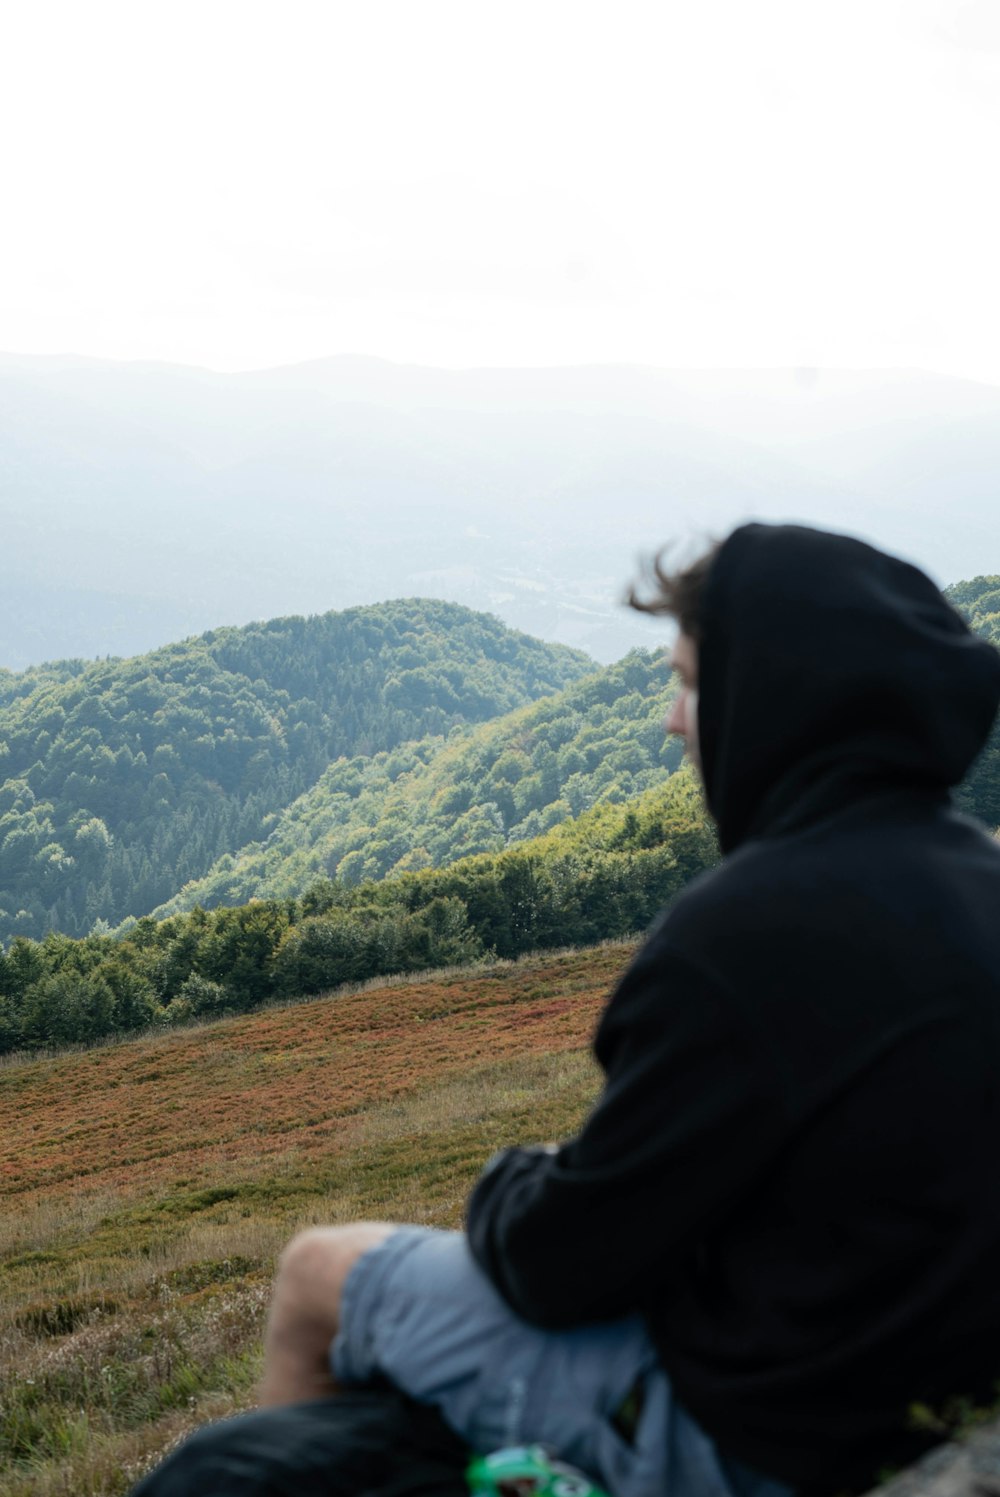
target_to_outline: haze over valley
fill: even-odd
[[[746,518],[791,519],[854,531],[919,562],[943,584],[996,570],[995,500],[1000,488],[1000,388],[948,376],[902,371],[787,370],[681,371],[622,365],[543,369],[434,369],[345,356],[248,373],[224,374],[180,365],[9,355],[0,357],[0,514],[5,536],[5,583],[0,604],[0,664],[14,671],[45,660],[134,654],[213,627],[412,596],[448,599],[496,614],[514,628],[580,648],[606,664],[637,644],[656,647],[664,629],[620,606],[639,557],[670,538],[694,545]]]

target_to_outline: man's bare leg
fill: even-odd
[[[311,1228],[293,1238],[280,1259],[265,1339],[265,1362],[259,1400],[264,1407],[325,1398],[338,1391],[329,1364],[329,1347],[338,1330],[341,1298],[347,1276],[356,1259],[396,1229],[387,1223],[360,1223],[341,1227]]]

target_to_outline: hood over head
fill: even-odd
[[[853,538],[797,526],[750,524],[733,531],[716,555],[704,587],[699,648],[699,735],[706,797],[727,853],[750,837],[793,830],[874,789],[907,788],[942,792],[962,778],[985,742],[1000,699],[1000,652],[972,633],[924,573]]]

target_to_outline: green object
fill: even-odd
[[[606,1493],[578,1470],[552,1457],[543,1446],[534,1445],[506,1448],[473,1459],[467,1468],[466,1475],[471,1497],[607,1497]]]

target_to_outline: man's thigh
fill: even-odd
[[[481,1453],[505,1446],[540,1443],[581,1469],[619,1497],[694,1497],[733,1497],[725,1472],[710,1440],[677,1405],[640,1318],[551,1333],[525,1323],[511,1311],[473,1261],[463,1234],[404,1227],[357,1260],[348,1277],[341,1302],[341,1329],[330,1352],[334,1376],[340,1384],[362,1384],[383,1377],[418,1401],[433,1405],[469,1447]],[[619,1426],[618,1414],[637,1391],[642,1411],[628,1439]]]

